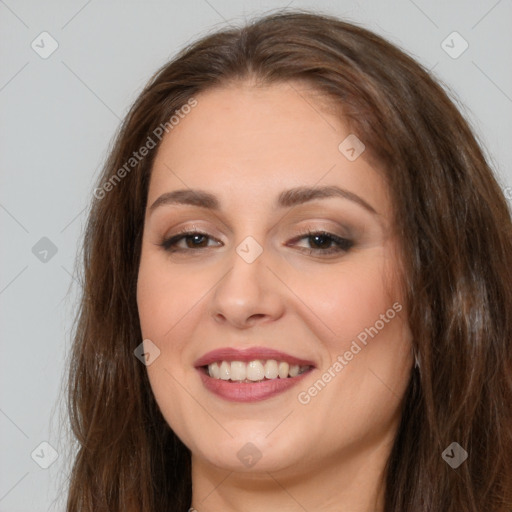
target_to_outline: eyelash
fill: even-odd
[[[311,249],[301,248],[301,252],[305,252],[309,255],[318,254],[323,256],[338,253],[343,253],[347,252],[353,247],[354,243],[352,240],[340,237],[331,233],[322,230],[318,231],[306,230],[292,240],[294,242],[307,238],[318,236],[324,237],[338,245],[338,248],[318,249]],[[169,238],[163,240],[159,245],[166,251],[170,253],[195,251],[207,249],[208,247],[204,248],[180,249],[175,248],[176,244],[183,239],[194,235],[198,235],[212,239],[209,235],[203,232],[195,230],[186,230],[186,229]]]

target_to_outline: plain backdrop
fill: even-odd
[[[146,0],[74,0],[70,1],[0,0],[0,103],[2,115],[0,125],[0,220],[2,232],[0,275],[1,377],[0,414],[0,512],[34,512],[64,509],[69,460],[65,435],[67,414],[63,406],[63,380],[70,343],[70,332],[80,287],[73,277],[76,254],[94,184],[118,125],[150,76],[182,47],[212,30],[281,8],[309,8],[359,23],[386,37],[433,70],[470,121],[504,187],[512,186],[512,69],[510,56],[512,52],[512,2],[508,0],[456,0],[302,1],[192,0],[187,2]]]

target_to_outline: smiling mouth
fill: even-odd
[[[216,380],[220,380],[233,383],[243,383],[252,384],[264,381],[290,379],[297,377],[307,372],[313,368],[311,365],[306,365],[290,364],[285,361],[281,361],[274,359],[256,359],[249,362],[220,360],[201,367],[206,375]]]
[[[317,365],[313,360],[303,359],[291,354],[263,346],[256,346],[242,349],[231,347],[225,347],[213,350],[203,355],[193,363],[198,373],[205,389],[224,400],[235,402],[257,402],[273,398],[296,386],[312,372],[316,369]]]

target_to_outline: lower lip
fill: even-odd
[[[201,379],[204,385],[209,391],[222,398],[229,401],[240,402],[252,402],[265,400],[284,392],[301,382],[312,370],[309,370],[298,376],[284,379],[278,378],[252,383],[234,382],[217,379],[212,378],[206,374],[202,368],[198,368]]]

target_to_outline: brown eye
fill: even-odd
[[[208,235],[204,233],[196,231],[185,231],[162,241],[160,244],[167,252],[177,252],[208,248],[207,240],[212,238]],[[186,248],[178,247],[178,243],[183,240],[185,240]]]
[[[346,252],[352,248],[355,243],[351,240],[323,231],[316,232],[308,231],[301,236],[292,240],[295,242],[303,239],[307,239],[312,247],[311,249],[304,248],[303,251],[309,254],[325,255]]]

